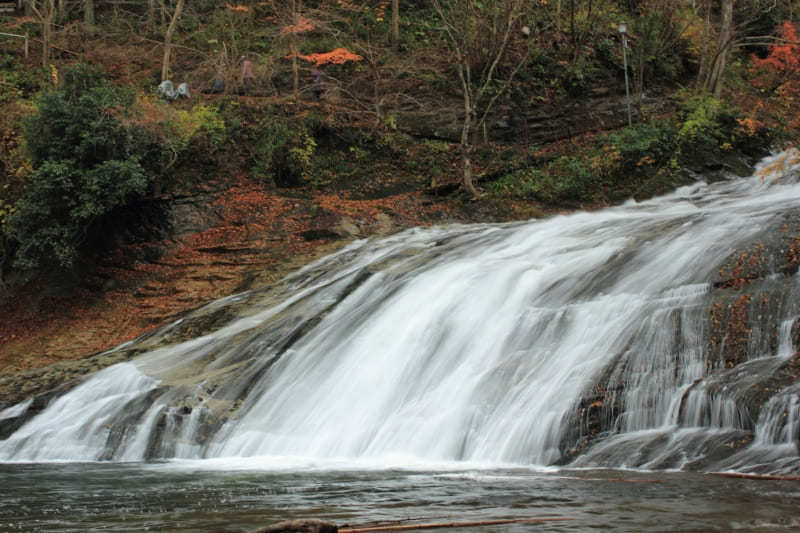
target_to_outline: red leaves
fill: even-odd
[[[797,31],[791,22],[785,21],[781,29],[781,40],[790,42],[784,43],[776,44],[769,47],[770,52],[768,56],[763,59],[753,56],[753,61],[754,69],[766,69],[786,73],[800,71],[800,46],[790,43],[798,43]]]

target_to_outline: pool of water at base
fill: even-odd
[[[308,469],[293,471],[276,471],[207,469],[190,464],[0,464],[0,531],[116,532],[167,531],[194,532],[244,532],[279,521],[300,518],[317,518],[360,527],[383,521],[401,521],[402,525],[423,522],[457,522],[546,517],[566,517],[567,521],[457,528],[448,531],[471,533],[543,531],[626,531],[630,532],[785,531],[800,530],[800,483],[793,481],[770,481],[727,478],[708,474],[593,470],[540,471],[524,469],[491,469],[426,471],[409,469],[379,470]]]

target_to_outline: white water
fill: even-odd
[[[709,372],[722,370],[707,346],[711,283],[715,268],[741,244],[747,243],[789,209],[800,207],[800,188],[795,179],[772,179],[797,174],[797,168],[783,168],[774,176],[683,188],[668,196],[593,213],[582,213],[522,224],[458,226],[410,230],[380,241],[361,241],[302,270],[287,281],[292,288],[281,305],[259,310],[201,338],[155,350],[125,364],[104,370],[57,401],[0,444],[0,460],[17,461],[173,458],[196,459],[255,458],[271,465],[283,458],[296,463],[431,464],[447,463],[548,465],[562,457],[565,433],[579,403],[597,385],[624,384],[615,400],[623,407],[614,427],[619,436],[606,439],[582,460],[586,465],[676,467],[702,456],[711,441],[752,425],[737,407],[736,398],[703,383]],[[797,284],[789,279],[776,353],[748,352],[752,360],[783,360],[796,352],[789,337],[799,295]],[[756,439],[796,443],[796,429],[770,429],[770,407],[756,426]],[[784,411],[800,419],[795,395],[788,391]],[[211,304],[220,309],[247,295]],[[113,420],[124,420],[123,429],[111,430]],[[205,422],[217,414],[224,423],[210,425]]]

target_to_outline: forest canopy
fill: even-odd
[[[799,60],[796,0],[534,0],[368,0],[214,1],[152,0],[126,3],[104,0],[25,0],[20,9],[2,16],[0,79],[2,83],[0,222],[0,270],[53,268],[70,270],[116,239],[114,220],[122,220],[145,204],[194,185],[188,176],[236,168],[269,187],[324,189],[339,181],[366,187],[368,178],[353,166],[386,164],[412,188],[455,179],[472,199],[505,198],[550,205],[606,204],[631,195],[655,193],[678,183],[679,169],[699,165],[713,153],[738,152],[754,157],[772,145],[796,140]],[[577,103],[584,106],[610,105],[608,117],[592,128],[558,127],[539,141],[532,126],[538,116],[554,116]],[[191,87],[191,98],[165,103],[156,96],[155,86],[166,79]],[[571,138],[569,151],[544,145]],[[632,125],[624,130],[626,102],[633,115]]]

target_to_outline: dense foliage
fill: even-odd
[[[607,203],[662,192],[686,179],[682,169],[701,170],[706,163],[734,153],[756,158],[775,143],[795,142],[800,121],[800,55],[795,22],[798,2],[641,0],[543,1],[411,0],[400,2],[354,0],[191,2],[178,14],[173,3],[135,3],[124,6],[98,0],[79,2],[68,0],[36,17],[10,16],[0,20],[6,31],[35,38],[30,57],[23,57],[20,41],[1,41],[0,90],[0,274],[9,272],[11,263],[25,269],[55,266],[69,270],[96,245],[97,237],[114,232],[116,215],[149,198],[174,193],[222,173],[251,175],[264,188],[361,189],[358,194],[374,194],[382,178],[411,188],[451,186],[459,180],[459,157],[469,156],[476,186],[488,201],[509,199],[556,207]],[[556,116],[563,105],[582,100],[590,110],[596,99],[618,102],[620,111],[605,131],[554,132],[552,147],[528,141],[528,116]],[[165,102],[154,96],[162,72],[191,85],[193,96],[189,101]],[[633,126],[620,129],[625,83],[626,64],[632,98]],[[69,68],[77,55],[108,73],[82,64]],[[618,23],[627,22],[625,58]],[[652,114],[647,105],[656,99],[667,103]],[[169,39],[173,55],[161,55]]]
[[[135,127],[125,119],[132,107],[133,96],[130,91],[114,87],[95,69],[84,65],[77,65],[66,73],[64,81],[59,88],[42,93],[37,100],[37,111],[25,121],[24,131],[33,167],[24,195],[17,203],[8,223],[8,235],[17,245],[15,265],[26,269],[44,266],[71,267],[84,242],[95,232],[107,231],[102,219],[116,208],[122,206],[143,194],[156,175],[154,168],[146,168],[143,162],[146,157]]]

